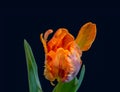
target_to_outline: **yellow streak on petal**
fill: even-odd
[[[89,22],[87,23],[81,27],[81,28],[77,36],[75,42],[76,40],[76,42],[79,46],[82,51],[86,51],[90,48],[92,44],[95,39],[96,35],[96,24],[91,23],[93,22]]]

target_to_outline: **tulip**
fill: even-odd
[[[47,40],[48,36],[54,31],[51,29],[47,30],[44,35],[44,37],[43,38],[43,33],[40,34],[40,38],[44,48],[45,54],[45,65],[44,74],[45,78],[49,80],[51,83],[57,79],[58,82],[68,82],[75,78],[79,71],[81,67],[82,63],[81,56],[83,51],[87,51],[91,46],[96,36],[96,25],[94,23],[90,22],[89,22],[84,25],[83,25],[78,33],[77,37],[76,38],[71,34],[69,32],[66,28],[59,28],[55,33],[52,38],[49,41]]]

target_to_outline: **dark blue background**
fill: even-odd
[[[1,19],[3,32],[2,30],[3,35],[1,35],[3,44],[2,43],[3,49],[2,49],[4,57],[1,65],[3,76],[2,80],[3,88],[4,92],[27,92],[30,90],[28,89],[27,70],[26,61],[24,52],[23,43],[24,39],[26,39],[29,43],[32,49],[38,66],[39,76],[44,92],[51,92],[52,88],[53,88],[49,82],[49,81],[44,78],[43,73],[44,67],[43,69],[44,63],[44,50],[39,38],[40,33],[44,33],[47,29],[53,29],[55,33],[58,28],[63,27],[67,28],[71,34],[72,34],[76,37],[77,34],[81,26],[87,22],[91,21],[97,25],[97,35],[95,40],[91,48],[88,52],[83,52],[82,60],[86,67],[86,71],[84,79],[82,84],[79,90],[79,92],[107,92],[109,91],[114,92],[116,91],[118,86],[117,82],[119,81],[115,80],[118,78],[119,70],[118,68],[119,66],[117,58],[116,52],[118,51],[119,47],[119,33],[118,35],[119,27],[119,23],[120,17],[117,9],[113,10],[114,9],[78,9],[74,8],[64,9],[47,9],[43,8],[39,9],[32,9],[34,8],[28,9],[22,9],[18,8],[20,9],[3,9]]]

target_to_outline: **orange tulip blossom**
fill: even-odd
[[[64,28],[59,28],[55,33],[52,38],[49,41],[47,40],[48,36],[54,31],[51,29],[47,30],[44,35],[44,38],[42,33],[41,35],[40,33],[40,38],[42,43],[44,47],[45,55],[45,67],[44,72],[45,78],[49,80],[52,83],[56,78],[58,82],[68,82],[72,80],[78,73],[81,67],[82,63],[81,56],[83,51],[87,51],[91,46],[94,40],[95,40],[96,34],[96,24],[92,23],[93,22],[89,22],[82,26],[76,38],[74,38],[74,36],[68,32],[68,30]]]

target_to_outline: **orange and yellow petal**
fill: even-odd
[[[96,35],[96,24],[92,23],[93,22],[89,22],[87,23],[81,27],[81,28],[75,40],[76,42],[79,46],[82,51],[86,51],[90,48],[92,44],[95,39]]]
[[[48,47],[48,51],[52,50],[56,51],[57,49],[61,47],[64,48],[67,44],[69,42],[74,40],[74,37],[69,33],[67,29],[63,28],[59,28],[61,29],[58,29],[52,38],[48,43],[47,45]]]

